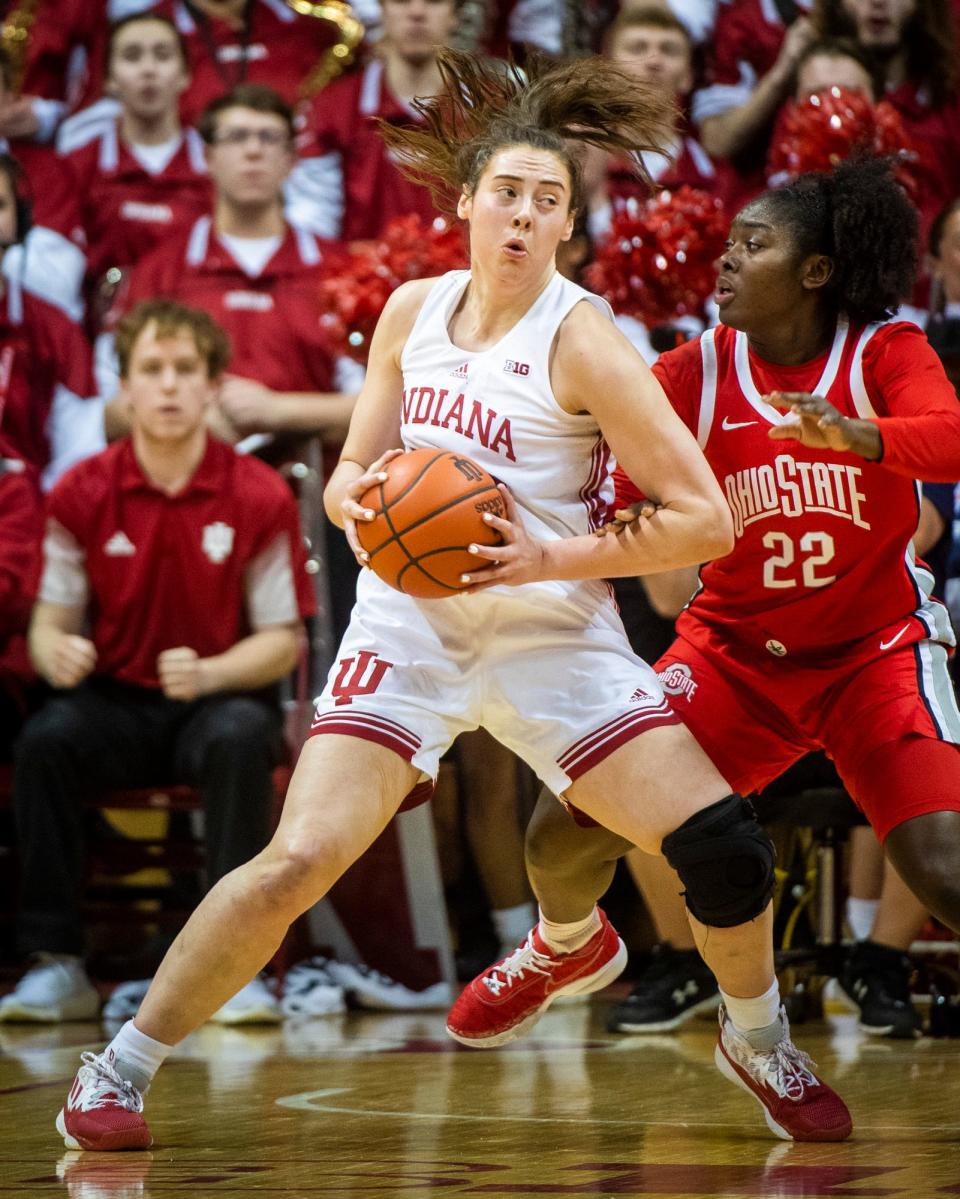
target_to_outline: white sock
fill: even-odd
[[[768,990],[761,995],[751,998],[741,998],[730,996],[721,990],[722,1001],[736,1031],[746,1038],[759,1052],[771,1048],[781,1039],[777,1026],[781,1026],[780,1015],[781,1004],[778,981],[776,977]]]
[[[491,916],[497,936],[501,946],[512,948],[520,944],[527,936],[536,920],[534,905],[528,902],[504,909],[491,910]]]
[[[879,906],[879,900],[861,899],[850,895],[846,901],[845,911],[846,921],[851,933],[856,941],[868,940],[870,936]]]
[[[552,922],[545,918],[541,910],[539,914],[539,934],[542,940],[558,954],[568,954],[577,950],[587,943],[601,927],[599,912],[596,905],[585,919],[570,923]]]
[[[147,1090],[155,1074],[174,1047],[157,1041],[138,1030],[132,1019],[124,1024],[104,1052],[104,1056],[121,1077],[130,1082],[142,1093]]]

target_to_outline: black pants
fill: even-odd
[[[223,694],[188,703],[168,699],[159,692],[95,679],[71,691],[55,694],[26,724],[15,747],[14,804],[22,871],[17,943],[21,952],[82,953],[84,935],[78,907],[84,872],[83,795],[104,789],[182,782],[198,786],[204,802],[209,885],[259,852],[268,840],[272,792],[271,772],[282,754],[282,720],[277,706],[260,694]]]

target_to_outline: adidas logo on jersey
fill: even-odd
[[[124,532],[118,531],[104,544],[104,553],[109,556],[130,556],[135,554],[135,547]]]
[[[450,372],[452,376],[460,378],[468,378],[468,363],[461,364],[461,366]]]

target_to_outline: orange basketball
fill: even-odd
[[[500,545],[500,534],[483,522],[484,512],[506,517],[506,505],[493,477],[467,457],[436,449],[419,449],[404,453],[385,465],[387,479],[369,489],[358,502],[376,513],[374,521],[357,521],[358,537],[369,556],[369,565],[382,580],[398,590],[419,598],[443,598],[463,590],[460,575],[486,567],[488,562],[466,552],[469,544]]]

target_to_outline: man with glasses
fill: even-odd
[[[212,211],[200,217],[183,235],[162,243],[136,267],[116,308],[126,310],[139,300],[163,295],[209,312],[226,329],[234,349],[214,420],[215,432],[235,442],[257,433],[280,439],[299,434],[319,434],[335,440],[348,425],[354,397],[336,389],[336,364],[317,319],[317,291],[327,267],[329,248],[312,234],[285,221],[281,188],[294,160],[292,111],[276,92],[260,85],[246,84],[208,104],[198,123],[214,193]]]

